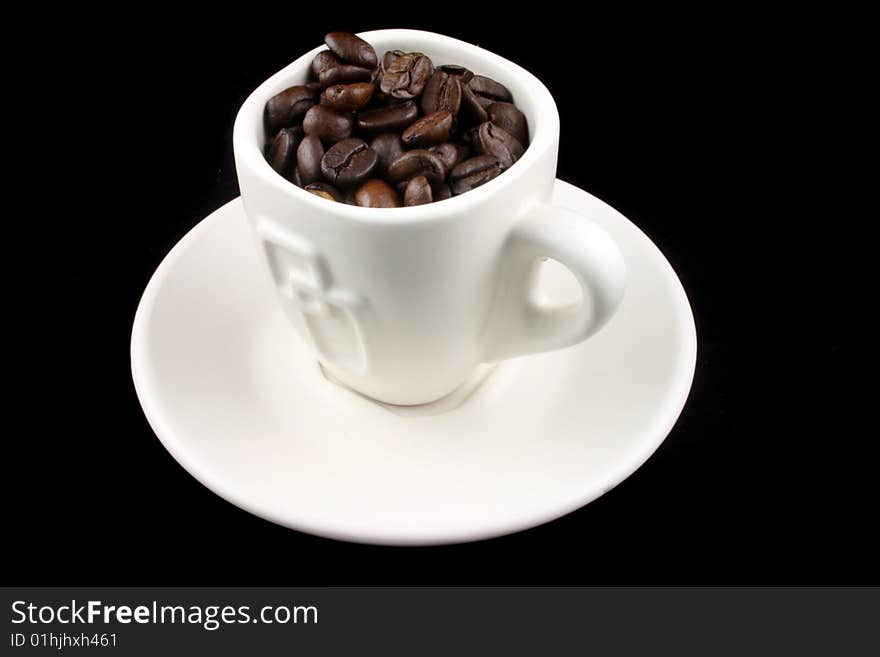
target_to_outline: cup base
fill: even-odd
[[[498,363],[486,363],[478,365],[461,385],[452,392],[434,401],[415,405],[397,405],[381,401],[358,391],[337,378],[321,364],[318,363],[320,372],[327,381],[363,398],[397,415],[404,417],[413,417],[430,416],[452,411],[460,406],[468,400],[496,369]]]

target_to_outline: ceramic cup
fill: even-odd
[[[311,61],[323,47],[310,51],[265,81],[246,99],[235,121],[233,144],[242,200],[282,307],[315,356],[332,378],[370,397],[392,404],[409,405],[432,402],[454,391],[482,363],[570,346],[593,335],[613,314],[623,294],[626,276],[624,260],[612,238],[586,216],[549,204],[555,180],[559,135],[559,116],[547,87],[526,70],[486,50],[446,36],[421,31],[393,29],[361,33],[380,55],[391,49],[425,52],[435,64],[459,64],[504,83],[528,121],[531,140],[522,158],[497,178],[465,194],[431,204],[405,208],[362,208],[326,200],[300,189],[274,171],[264,159],[263,109],[267,100],[285,88],[308,81]],[[583,290],[581,301],[549,308],[537,301],[532,290],[537,265],[542,258],[556,259],[571,271]]]

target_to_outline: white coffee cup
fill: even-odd
[[[244,102],[235,121],[233,144],[242,199],[283,308],[320,363],[334,379],[370,397],[392,404],[410,405],[434,401],[454,391],[482,363],[570,346],[593,335],[614,314],[625,289],[626,269],[622,255],[610,236],[587,217],[550,204],[556,173],[559,132],[558,110],[547,88],[528,71],[492,53],[456,39],[424,31],[389,29],[360,34],[379,54],[395,49],[426,53],[435,64],[458,64],[505,84],[528,121],[531,140],[522,158],[497,178],[469,192],[436,203],[406,208],[363,208],[329,201],[300,189],[274,171],[264,158],[263,110],[267,100],[285,88],[308,81],[311,62],[322,46],[304,55],[261,84]],[[572,272],[584,291],[582,301],[549,309],[533,300],[532,285],[537,264],[544,257],[557,260]]]

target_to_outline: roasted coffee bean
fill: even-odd
[[[417,52],[413,53],[406,53],[392,60],[385,70],[381,80],[380,87],[382,92],[394,98],[403,100],[413,98],[422,92],[428,80],[433,73],[433,65],[430,59],[424,54]]]
[[[342,64],[328,70],[320,79],[321,84],[326,87],[338,84],[350,84],[358,82],[369,82],[372,74],[372,70],[346,64]]]
[[[368,83],[363,82],[344,85],[335,85],[327,88],[321,96],[321,103],[343,112],[353,112],[359,110],[369,103],[375,90],[375,85]]]
[[[335,66],[337,66],[342,63],[330,50],[325,50],[318,53],[313,60],[311,66],[312,72],[315,78],[319,80],[324,72]]]
[[[464,145],[470,148],[472,144],[472,139],[473,133],[477,128],[479,126],[473,126],[466,129],[462,128],[460,131],[459,137],[463,145]]]
[[[406,54],[403,50],[393,50],[385,52],[382,59],[380,63],[380,67],[383,72],[387,70],[390,65],[398,58]]]
[[[474,149],[480,154],[493,156],[504,168],[508,168],[522,156],[524,151],[523,146],[516,139],[503,129],[490,122],[485,122],[472,134]]]
[[[442,142],[448,139],[453,127],[453,115],[447,110],[435,112],[419,119],[413,123],[402,133],[401,138],[405,145],[417,148],[431,146]]]
[[[466,144],[457,144],[453,142],[445,142],[431,147],[429,150],[439,156],[446,166],[447,170],[450,170],[461,161],[469,157],[471,150]]]
[[[338,189],[327,183],[323,182],[316,182],[305,186],[305,190],[326,199],[338,202],[344,202],[344,196]]]
[[[358,82],[369,82],[372,75],[371,69],[343,63],[331,51],[321,51],[312,62],[312,71],[322,86],[327,87],[338,84],[348,84]]]
[[[425,176],[418,176],[409,180],[406,186],[404,196],[404,206],[414,206],[421,205],[433,202],[433,195],[430,183]]]
[[[353,133],[354,123],[350,115],[338,111],[326,106],[316,105],[309,109],[303,120],[303,127],[306,135],[314,135],[327,142],[332,143],[349,138]]]
[[[267,159],[273,169],[284,177],[289,177],[292,172],[291,170],[296,161],[296,151],[299,144],[303,137],[303,131],[301,127],[297,126],[292,128],[287,128],[281,129],[275,137],[268,145]]]
[[[497,160],[492,155],[480,155],[459,163],[450,173],[452,193],[456,195],[469,191],[495,178],[505,170]]]
[[[321,167],[324,177],[328,182],[344,187],[356,185],[370,177],[378,161],[377,154],[362,139],[350,138],[339,142],[326,151],[321,163]]]
[[[452,76],[457,76],[460,80],[461,84],[467,84],[474,76],[473,72],[463,66],[457,65],[444,65],[439,67],[439,69]]]
[[[264,112],[266,139],[263,152],[270,166],[295,184],[322,198],[365,207],[413,206],[442,200],[480,186],[506,170],[523,155],[530,134],[525,116],[514,104],[509,90],[497,81],[455,64],[437,66],[423,53],[389,49],[380,59],[370,44],[352,33],[330,32],[324,38],[329,49],[319,52],[310,63],[315,81],[285,89],[267,102]]]
[[[497,101],[491,97],[483,96],[476,94],[475,97],[482,108],[488,112],[488,108]]]
[[[377,66],[378,60],[376,53],[371,45],[356,35],[344,32],[331,32],[325,35],[325,43],[332,52],[341,60],[346,63],[371,69]]]
[[[355,196],[357,188],[355,186],[350,188],[345,188],[341,190],[343,195],[343,202],[348,205],[357,205]]]
[[[282,128],[288,127],[299,121],[311,107],[315,105],[318,99],[318,95],[315,89],[305,85],[297,85],[286,89],[269,99],[265,106],[264,117],[266,131],[269,136],[273,136],[276,132]]]
[[[433,187],[438,187],[445,180],[447,171],[443,162],[436,154],[424,149],[419,149],[406,152],[391,163],[388,169],[388,179],[393,183],[400,183],[418,176],[425,176]]]
[[[355,204],[361,207],[388,208],[400,207],[400,200],[396,190],[383,180],[374,178],[368,180],[359,187],[355,194]]]
[[[491,104],[487,110],[488,120],[511,135],[523,145],[528,144],[528,132],[527,121],[523,113],[511,103],[499,101]]]
[[[509,91],[506,87],[494,80],[485,76],[478,75],[474,75],[468,85],[477,95],[508,102],[512,101],[512,97]]]
[[[501,165],[495,158],[490,155],[477,155],[461,162],[450,171],[449,178],[452,181],[460,179],[489,168],[498,168],[503,171]]]
[[[454,116],[458,113],[461,103],[461,87],[460,78],[438,69],[431,77],[424,90],[421,104],[422,110],[426,115],[443,110],[450,111]]]
[[[461,89],[461,103],[460,116],[466,120],[469,125],[481,124],[489,119],[486,111],[481,104],[477,96],[469,86],[463,85]]]
[[[399,135],[395,133],[383,133],[378,135],[371,141],[370,146],[377,154],[378,160],[375,175],[382,176],[386,176],[389,164],[402,155],[405,149]]]
[[[418,108],[412,100],[399,104],[360,112],[357,116],[357,127],[364,134],[376,134],[384,132],[402,131],[418,118]]]
[[[325,151],[320,140],[316,135],[312,134],[305,137],[299,145],[297,152],[297,165],[302,183],[306,186],[321,179],[322,174],[321,167],[321,162]]]
[[[330,201],[336,201],[331,194],[323,190],[317,189],[310,189],[309,190],[307,186],[306,190],[315,195]]]
[[[399,57],[405,54],[402,50],[394,50],[385,52],[376,69],[374,69],[371,81],[378,86],[380,85],[385,72],[392,62]]]

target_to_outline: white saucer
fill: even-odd
[[[639,468],[669,433],[685,402],[695,370],[696,336],[692,313],[679,280],[659,250],[628,220],[592,195],[557,180],[554,202],[590,215],[616,238],[628,262],[628,289],[618,313],[601,332],[584,343],[568,349],[503,362],[491,372],[479,372],[466,393],[420,410],[385,407],[327,381],[289,326],[261,270],[240,200],[236,199],[208,216],[179,242],[160,265],[146,289],[135,317],[131,349],[133,379],[146,416],[163,444],[184,467],[208,488],[249,512],[297,530],[352,541],[389,544],[429,544],[475,540],[526,529],[564,515],[602,495]],[[549,268],[541,283],[550,296],[567,295],[568,274]]]

